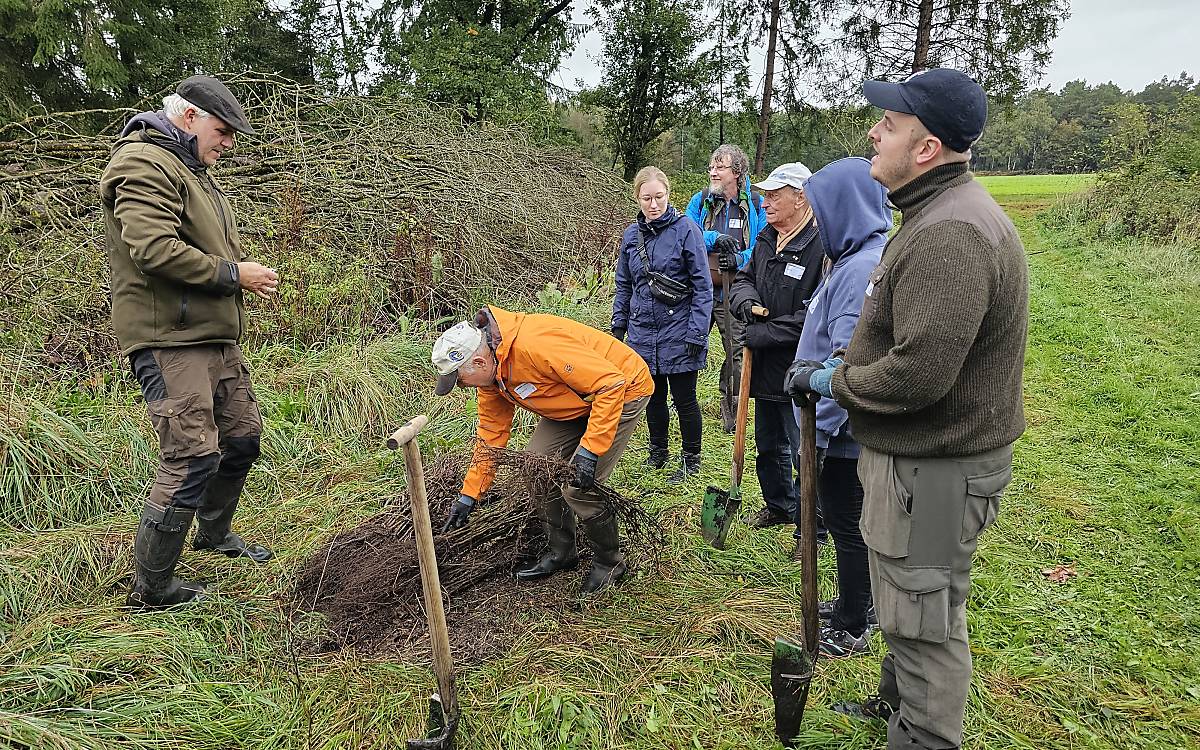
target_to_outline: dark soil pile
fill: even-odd
[[[543,553],[546,542],[533,498],[572,476],[569,464],[546,457],[505,450],[485,449],[497,464],[497,480],[465,528],[441,534],[440,524],[457,498],[470,453],[444,455],[426,466],[426,485],[452,647],[456,659],[472,662],[500,653],[531,618],[572,606],[580,578],[567,572],[537,583],[517,583],[512,574],[517,567]],[[427,654],[428,642],[420,576],[411,519],[411,505],[407,493],[381,513],[353,529],[338,533],[301,568],[294,595],[298,611],[324,614],[326,627],[309,645],[313,651],[324,652],[349,647],[369,653]],[[606,487],[600,489],[617,515],[626,542],[653,561],[662,539],[661,527],[637,503]],[[586,539],[580,531],[580,551],[587,555]]]

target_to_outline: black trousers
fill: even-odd
[[[697,454],[701,452],[702,421],[700,408],[696,394],[698,371],[653,376],[655,389],[646,412],[650,447],[662,450],[668,450],[669,411],[667,405],[668,390],[679,416],[683,453]]]
[[[860,634],[865,630],[867,612],[872,600],[867,548],[860,531],[859,524],[862,512],[864,491],[858,476],[857,459],[826,456],[820,476],[820,497],[825,524],[833,537],[837,563],[838,598],[831,623],[834,628]]]

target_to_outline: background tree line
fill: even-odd
[[[970,71],[995,98],[987,134],[976,150],[976,168],[999,171],[1091,171],[1137,144],[1138,134],[1200,89],[1188,74],[1155,82],[1134,94],[1111,84],[1069,83],[1059,91],[1027,88],[1048,61],[1051,43],[1067,13],[1066,0],[893,0],[876,8],[845,0],[776,0],[751,4],[717,0],[597,0],[586,12],[602,39],[599,85],[573,92],[550,82],[587,28],[571,22],[572,0],[168,0],[75,0],[68,2],[0,2],[0,124],[36,112],[136,106],[189,73],[256,69],[313,85],[331,94],[408,96],[455,108],[466,121],[527,122],[544,140],[574,144],[599,163],[619,169],[627,178],[651,161],[676,172],[702,170],[715,144],[734,141],[755,156],[756,172],[793,158],[819,165],[841,155],[869,152],[864,133],[874,116],[858,96],[858,82],[868,75],[896,79],[923,66],[952,65]],[[767,50],[766,70],[752,81],[749,60],[753,50]]]

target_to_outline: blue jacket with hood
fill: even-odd
[[[745,221],[744,230],[745,248],[738,259],[738,269],[742,268],[749,262],[755,242],[759,234],[767,225],[764,205],[762,197],[751,192],[749,179],[745,178],[745,186],[739,194],[739,199],[743,199],[749,208]],[[722,232],[706,229],[706,224],[714,206],[714,201],[711,194],[705,199],[706,190],[701,190],[693,195],[686,210],[687,216],[703,229],[704,244],[707,253],[713,253],[713,245]],[[723,293],[720,285],[714,285],[714,301],[723,301]]]
[[[836,350],[847,347],[857,324],[867,291],[869,275],[879,263],[893,222],[886,189],[870,176],[870,161],[859,157],[851,157],[834,161],[815,173],[805,182],[804,193],[814,212],[827,261],[825,274],[809,304],[807,315],[796,352],[796,359],[824,361]],[[821,398],[817,405],[817,442],[827,456],[857,458],[860,449],[851,435],[847,412],[831,398]]]
[[[643,358],[654,375],[674,374],[701,370],[706,362],[711,313],[713,303],[712,286],[702,233],[698,224],[669,205],[664,214],[649,223],[639,211],[637,222],[626,229],[622,238],[616,274],[616,291],[611,325],[613,329],[627,329],[626,343]],[[653,270],[692,287],[693,292],[677,306],[670,307],[652,296],[638,248],[640,237],[645,237],[647,256]],[[699,344],[701,348],[695,356],[689,356],[687,343]]]

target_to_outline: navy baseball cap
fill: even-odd
[[[863,91],[866,98],[872,105],[887,110],[915,115],[930,132],[949,148],[958,152],[966,152],[981,136],[987,119],[987,97],[982,87],[973,79],[961,71],[947,68],[936,68],[914,73],[899,83],[870,80],[864,82]]]

